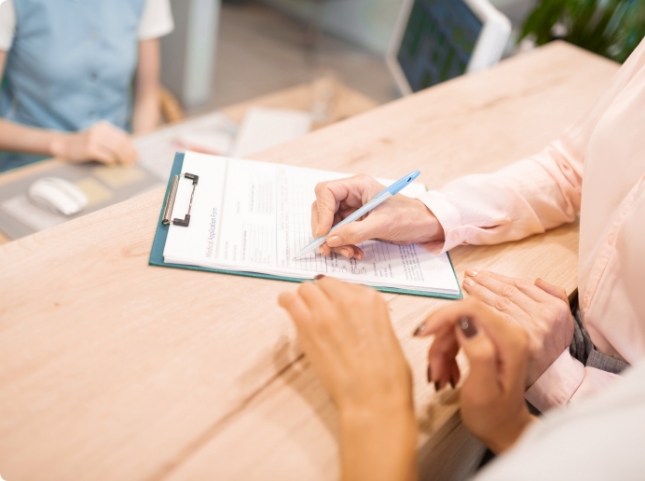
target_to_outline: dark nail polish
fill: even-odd
[[[470,318],[466,316],[461,316],[459,323],[460,327],[466,338],[470,338],[474,337],[477,333],[477,329],[474,324]]]
[[[428,366],[427,371],[427,379],[428,383],[431,383],[432,381],[432,375],[431,366]]]
[[[425,323],[423,323],[417,327],[413,333],[414,338],[415,337],[418,337],[424,329],[425,327]]]
[[[314,277],[314,280],[320,280],[325,277],[323,274],[319,274]]]
[[[455,387],[455,383],[453,377],[451,376],[449,381],[452,388],[454,389]]]
[[[440,385],[439,381],[437,381],[434,383],[435,389],[436,392],[440,391]]]

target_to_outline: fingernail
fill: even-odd
[[[432,381],[432,375],[431,366],[429,365],[427,369],[427,379],[428,383],[431,383]]]
[[[471,269],[467,269],[465,272],[466,275],[469,276],[473,277],[478,275],[478,271]]]
[[[436,392],[440,391],[440,383],[437,381],[434,383],[435,389]]]
[[[455,383],[453,377],[451,376],[449,381],[452,388],[454,389],[455,387]]]
[[[417,327],[413,333],[414,338],[415,337],[418,337],[423,331],[425,327],[425,322],[423,323]]]
[[[470,338],[474,337],[477,333],[477,329],[474,324],[470,318],[466,316],[462,316],[459,321],[460,327],[466,338]]]
[[[475,285],[475,283],[472,279],[468,278],[465,278],[464,283],[466,286],[470,286],[471,287]]]
[[[323,274],[319,274],[314,277],[314,280],[320,280],[324,278],[325,276]]]
[[[341,240],[339,236],[331,236],[327,238],[327,244],[331,247],[336,247],[341,245]]]

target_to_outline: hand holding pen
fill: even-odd
[[[330,230],[334,226],[338,224],[361,208],[387,188],[368,175],[360,175],[352,177],[318,184],[315,189],[316,199],[312,206],[311,224],[314,239],[329,232],[327,239],[320,247],[320,251],[324,256],[333,251],[349,258],[362,259],[363,251],[356,245],[370,239],[376,239],[397,244],[409,244],[443,240],[443,231],[437,219],[421,201],[397,193],[359,220]]]

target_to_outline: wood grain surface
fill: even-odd
[[[147,262],[163,195],[159,190],[0,247],[0,474],[9,481],[162,480],[332,480],[339,475],[336,412],[298,346],[293,327],[275,301],[280,292],[297,286],[283,282],[147,266]],[[434,189],[463,174],[488,172],[536,152],[585,112],[607,85],[618,66],[560,42],[510,60],[484,73],[463,77],[313,133],[301,139],[254,156],[262,160],[395,178],[403,172],[421,168],[421,181]],[[400,295],[386,295],[392,320],[414,372],[416,409],[421,429],[419,454],[423,479],[462,479],[475,462],[479,447],[458,423],[458,392],[448,389],[436,394],[423,378],[428,341],[411,338],[411,333],[427,313],[448,301]],[[577,285],[577,225],[570,225],[515,243],[489,247],[458,247],[451,252],[460,280],[466,266],[492,269],[512,276],[543,279],[572,291]]]

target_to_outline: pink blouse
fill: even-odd
[[[558,140],[550,144],[539,154],[517,162],[493,174],[465,176],[450,183],[441,191],[430,191],[420,198],[441,222],[446,234],[445,243],[436,250],[446,251],[459,244],[494,244],[523,238],[572,221],[580,211],[579,280],[580,308],[584,325],[599,351],[633,364],[645,355],[645,41],[643,41],[619,71],[607,92],[593,108]],[[602,389],[619,376],[582,365],[566,350],[529,389],[526,398],[542,411],[574,401]]]

